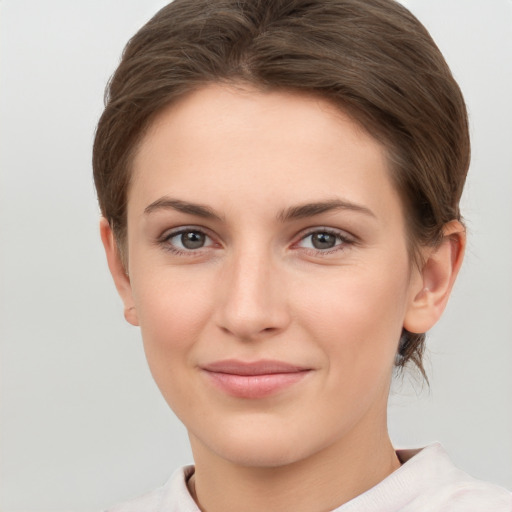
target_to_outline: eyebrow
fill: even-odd
[[[278,220],[284,223],[288,221],[301,219],[311,217],[332,211],[341,210],[348,210],[358,212],[376,218],[375,214],[367,207],[346,200],[334,199],[332,200],[322,201],[304,204],[290,207],[284,210],[277,215]],[[192,215],[207,219],[222,221],[222,218],[212,209],[205,205],[179,200],[165,196],[156,200],[145,208],[144,213],[149,214],[155,211],[172,209],[183,213]]]
[[[348,210],[358,212],[376,218],[375,215],[369,208],[346,200],[334,199],[332,200],[309,203],[288,208],[279,214],[278,219],[282,222],[301,219],[314,216],[331,211],[342,210]]]
[[[222,220],[209,206],[193,203],[171,198],[165,196],[155,201],[146,207],[144,211],[145,214],[149,214],[155,211],[172,209],[184,213],[208,219]]]

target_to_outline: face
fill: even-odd
[[[387,395],[398,341],[412,302],[422,284],[408,257],[403,210],[397,193],[392,186],[384,148],[353,121],[324,100],[304,95],[211,85],[192,93],[160,114],[145,137],[134,160],[133,179],[128,198],[128,281],[123,295],[128,308],[127,319],[141,327],[149,367],[165,399],[188,428],[193,448],[245,465],[274,466],[301,460],[355,438],[364,439],[385,429]]]

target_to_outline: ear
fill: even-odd
[[[443,238],[440,244],[432,248],[426,248],[423,254],[424,264],[413,281],[413,286],[411,300],[404,321],[404,328],[413,333],[425,333],[434,326],[441,316],[445,308],[463,259],[466,242],[466,234],[463,225],[458,221],[451,221],[444,226],[443,233]]]
[[[126,320],[131,324],[135,326],[139,325],[137,314],[133,298],[130,280],[124,265],[122,261],[119,249],[111,228],[107,220],[103,216],[100,221],[100,231],[101,237],[105,251],[109,269],[113,278],[117,290],[124,304],[124,315]]]

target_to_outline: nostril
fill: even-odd
[[[263,336],[272,336],[286,328],[289,322],[289,316],[287,306],[287,301],[281,290],[273,289],[276,281],[272,279],[269,268],[269,262],[265,255],[259,255],[252,252],[248,256],[232,261],[225,279],[220,284],[218,301],[215,308],[214,321],[222,332],[241,340],[249,340],[259,338]]]
[[[259,326],[248,323],[239,323],[241,324],[223,325],[219,325],[219,327],[223,333],[235,337],[240,340],[250,341],[271,336],[282,330],[280,327],[274,326],[260,328]]]

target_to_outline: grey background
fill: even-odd
[[[165,1],[148,0],[91,0],[82,3],[63,0],[4,0],[0,2],[0,390],[0,509],[5,512],[48,512],[97,510],[160,485],[177,466],[191,461],[185,430],[169,411],[147,371],[138,331],[124,323],[121,305],[106,269],[97,227],[99,217],[91,177],[90,155],[95,123],[101,111],[104,85],[115,67],[124,43]],[[512,267],[510,263],[512,248],[512,97],[512,2],[508,0],[410,0],[404,3],[425,23],[440,46],[466,96],[471,118],[473,159],[463,205],[470,237],[465,265],[444,318],[430,335],[427,367],[431,382],[430,392],[412,379],[394,385],[390,408],[390,430],[398,447],[417,447],[437,440],[443,443],[457,464],[474,475],[512,488]]]

